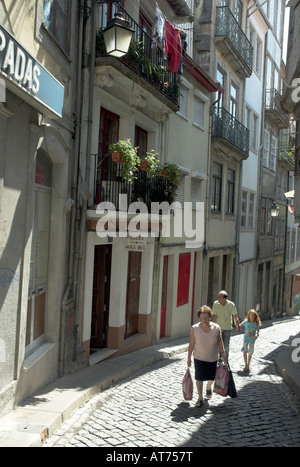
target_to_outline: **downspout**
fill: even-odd
[[[92,2],[91,6],[92,18],[92,25],[90,41],[91,52],[90,57],[89,95],[88,110],[87,141],[85,156],[86,158],[86,164],[85,179],[88,184],[89,182],[91,163],[91,140],[92,134],[93,112],[94,85],[95,77],[96,44],[96,14]],[[75,270],[75,274],[77,272],[76,285],[75,305],[74,338],[74,353],[73,360],[77,361],[77,344],[78,346],[80,319],[80,299],[82,287],[82,267],[86,235],[86,225],[88,201],[84,200],[81,212],[80,227],[79,249],[77,263],[77,271]]]
[[[263,81],[263,94],[261,116],[261,132],[260,139],[261,143],[258,154],[260,155],[259,161],[258,184],[257,198],[256,215],[257,222],[256,231],[256,242],[255,240],[256,248],[256,278],[255,283],[257,283],[257,279],[258,263],[260,252],[260,246],[259,242],[260,238],[260,222],[259,209],[261,198],[262,177],[263,155],[264,142],[265,118],[266,94],[266,77],[267,59],[268,31],[266,31],[265,36],[264,64]],[[258,305],[261,307],[261,297],[255,296],[252,303],[256,303],[256,310]],[[261,309],[256,311],[261,312]],[[259,299],[259,302],[256,300]]]
[[[211,104],[210,109],[209,122],[208,145],[207,170],[208,177],[206,183],[206,204],[205,202],[206,208],[205,218],[204,233],[204,243],[202,249],[202,274],[201,301],[202,304],[203,300],[203,289],[206,293],[205,303],[207,300],[207,296],[208,290],[207,288],[208,284],[204,283],[204,278],[207,277],[204,273],[205,271],[204,264],[206,259],[208,255],[207,238],[207,228],[209,220],[209,206],[211,179],[211,154],[212,148],[211,150],[212,144],[212,116],[213,108],[220,100],[222,95],[223,89],[220,87],[218,90],[218,98]]]
[[[72,191],[70,195],[73,200],[76,200],[78,171],[80,135],[80,127],[78,124],[78,120],[81,113],[81,100],[82,78],[81,72],[82,66],[83,38],[83,23],[84,19],[82,14],[80,14],[84,8],[84,0],[80,0],[78,14],[79,18],[78,37],[77,73],[76,100],[76,113],[75,118],[77,119],[75,131],[74,157],[73,174],[71,181]],[[75,239],[75,229],[76,211],[75,207],[71,210],[70,233],[70,247],[68,265],[68,276],[66,288],[62,299],[60,332],[59,355],[58,371],[60,378],[64,372],[64,351],[65,329],[65,320],[67,303],[71,293],[73,284],[74,245]]]

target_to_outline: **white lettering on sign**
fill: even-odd
[[[1,70],[13,79],[17,81],[22,87],[37,94],[40,88],[39,77],[41,73],[40,67],[35,63],[33,63],[33,60],[11,39],[7,42],[5,35],[2,30],[0,33],[0,51],[3,56]]]

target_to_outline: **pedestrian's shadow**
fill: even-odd
[[[250,371],[238,370],[240,371],[236,371],[236,374],[241,377],[246,377],[250,376]]]
[[[203,405],[201,408],[197,407],[191,402],[186,401],[178,404],[177,408],[174,409],[171,413],[172,420],[179,423],[187,420],[190,418],[198,418],[204,415],[207,411],[209,407],[208,401],[205,400]]]

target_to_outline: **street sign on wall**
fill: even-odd
[[[52,117],[54,116],[62,117],[62,113],[64,100],[64,86],[41,65],[13,36],[0,24],[0,78],[4,77],[7,88],[35,107],[43,113],[50,113]]]

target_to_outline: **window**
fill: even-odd
[[[236,118],[238,118],[238,88],[232,81],[230,89],[230,108],[229,110],[230,114]]]
[[[194,96],[194,123],[199,126],[199,127],[204,128],[204,106],[205,104],[202,99],[197,96]]]
[[[274,242],[275,240],[275,244],[274,246],[276,251],[285,249],[284,248],[284,243],[285,225],[285,221],[281,219],[276,219],[275,224],[275,237]]]
[[[290,262],[290,229],[291,228],[287,227],[286,238],[286,264],[289,264]]]
[[[135,145],[138,149],[138,156],[141,158],[145,157],[146,155],[148,143],[148,132],[137,126],[136,125],[135,132]]]
[[[253,68],[256,73],[259,77],[261,76],[262,66],[262,42],[258,35],[252,26],[250,26],[249,31],[249,40],[253,48]]]
[[[201,201],[201,180],[200,180],[196,178],[192,178],[191,183],[191,197],[192,207],[195,208],[196,208],[196,203]]]
[[[152,35],[152,31],[153,27],[144,14],[140,11],[139,16],[139,22],[140,30],[139,41],[142,45],[143,51],[148,57],[151,52],[151,43],[152,42],[147,39],[147,34],[150,38]]]
[[[234,0],[234,16],[240,27],[242,26],[243,7],[243,5],[242,0]]]
[[[247,226],[246,221],[247,223],[247,193],[248,192],[244,191],[242,193],[241,211],[241,227],[245,227]]]
[[[267,233],[267,225],[268,221],[267,216],[267,208],[266,206],[267,202],[266,198],[262,198],[261,201],[261,210],[260,208],[261,215],[260,224],[261,224],[260,228],[260,232],[263,233]]]
[[[270,99],[271,99],[273,95],[271,91],[275,89],[280,93],[281,93],[282,88],[282,84],[281,71],[276,64],[272,58],[267,56],[266,61],[267,65],[266,70],[266,105],[268,108],[271,103]]]
[[[249,130],[250,134],[250,149],[255,152],[257,152],[258,146],[258,125],[259,119],[258,115],[254,113],[252,109],[248,107],[246,107],[246,126]]]
[[[278,144],[277,138],[275,138],[272,134],[271,143],[270,162],[270,169],[275,172],[276,166],[276,160]]]
[[[60,47],[66,52],[68,52],[68,4],[72,3],[65,0],[44,0],[43,9],[43,20],[44,24],[49,31],[52,35]]]
[[[269,130],[265,130],[264,135],[264,144],[263,161],[263,165],[271,170],[275,172],[276,170],[276,165],[278,149],[278,138],[275,136],[270,128],[267,129]]]
[[[248,228],[253,228],[254,226],[254,207],[255,199],[254,194],[245,190],[242,193],[241,217],[241,227]]]
[[[268,234],[272,232],[273,228],[274,219],[275,218],[271,217],[270,210],[272,204],[272,200],[263,197],[261,200],[261,206],[260,210],[261,214],[261,219],[260,232],[266,234]]]
[[[190,270],[191,262],[191,253],[183,253],[179,255],[179,263],[178,278],[177,301],[177,307],[181,306],[188,303],[189,297]]]
[[[256,40],[255,51],[255,59],[254,68],[259,77],[260,75],[261,77],[261,72],[262,54],[262,42],[257,36]]]
[[[173,201],[178,201],[183,207],[184,199],[185,181],[185,174],[181,173],[180,172],[179,178],[179,182],[178,187],[176,193],[175,200]]]
[[[180,92],[180,108],[179,113],[186,118],[188,118],[188,90],[186,87],[182,86],[181,85]]]
[[[217,80],[221,85],[223,89],[223,91],[220,95],[220,99],[217,104],[218,106],[218,108],[220,108],[224,107],[224,96],[226,80],[226,75],[224,71],[219,67],[217,69]],[[219,96],[216,96],[216,98],[217,100]]]
[[[221,164],[213,163],[212,176],[212,193],[211,210],[217,212],[221,212],[222,182],[222,166]]]
[[[234,213],[234,205],[235,185],[235,171],[230,169],[228,169],[227,176],[227,204],[226,211],[229,215]]]
[[[264,133],[264,138],[263,157],[263,165],[266,167],[270,166],[269,165],[269,148],[270,138],[270,134],[268,130],[265,130]]]
[[[291,263],[295,262],[296,244],[296,229],[294,228],[292,229],[291,244],[291,255],[290,259]]]
[[[101,107],[100,116],[100,125],[99,136],[98,155],[96,159],[95,190],[94,204],[97,205],[102,201],[106,200],[104,192],[104,183],[112,177],[117,177],[117,172],[110,171],[110,162],[107,156],[109,152],[109,146],[110,144],[118,141],[119,137],[119,116]]]
[[[253,193],[249,193],[249,199],[248,214],[247,221],[248,227],[254,228],[254,195]]]

